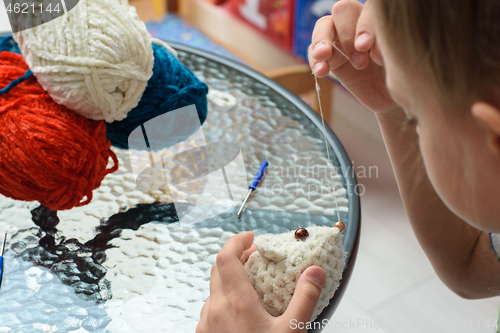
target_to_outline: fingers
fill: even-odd
[[[312,42],[309,48],[309,62],[314,74],[319,77],[323,77],[329,74],[330,70],[328,62],[331,58],[333,54],[333,47],[329,43],[325,43],[325,41],[333,41],[335,36],[335,29],[333,20],[330,14],[321,18],[316,23],[312,37]]]
[[[221,280],[218,272],[217,265],[218,264],[214,264],[211,269],[210,282],[210,295],[218,296],[223,294],[223,289]]]
[[[367,20],[367,16],[360,17],[364,9],[362,4],[355,0],[345,0],[337,2],[333,7],[332,15],[323,17],[317,21],[312,38],[312,43],[309,49],[309,61],[315,75],[319,77],[323,77],[345,65],[349,60],[354,68],[359,69],[366,68],[370,61],[369,52],[370,48],[363,50],[356,50],[355,41],[357,34],[357,24],[361,27],[368,27],[368,24],[358,22],[358,19]],[[349,59],[345,59],[343,52]],[[366,42],[361,45],[366,47]],[[334,43],[336,47],[332,46]],[[337,47],[341,52],[336,49]]]
[[[370,61],[370,55],[369,53],[375,49],[375,40],[376,42],[375,34],[373,30],[373,24],[372,19],[374,16],[372,12],[373,10],[373,2],[370,1],[365,4],[357,22],[356,30],[355,49],[357,50],[359,59],[355,60],[360,64],[356,67],[359,69],[364,69],[369,65]],[[378,56],[378,53],[374,55]]]
[[[325,274],[322,268],[316,266],[312,266],[302,273],[297,284],[293,297],[286,311],[283,316],[288,322],[291,320],[297,320],[297,322],[309,322],[311,318],[319,298],[325,279]]]
[[[355,49],[360,52],[368,52],[373,46],[375,42],[375,35],[372,29],[371,24],[369,20],[369,13],[370,9],[367,4],[361,13],[356,27],[356,31],[355,36],[356,36],[355,43]]]
[[[250,287],[253,292],[253,288],[250,283],[246,272],[240,260],[246,250],[250,248],[252,244],[254,236],[250,231],[245,233],[239,234],[230,238],[223,247],[216,259],[217,270],[223,287],[225,292],[229,293],[234,291],[239,292],[246,292]]]
[[[332,17],[335,24],[337,35],[341,48],[351,61],[352,65],[358,69],[364,59],[364,56],[368,57],[368,53],[364,54],[357,51],[354,45],[356,36],[357,23],[363,10],[363,5],[355,0],[344,0],[336,3],[332,10]],[[332,70],[336,70],[335,66],[340,67],[334,63],[340,63],[342,55],[338,54],[336,57],[334,56],[330,63]]]
[[[333,50],[331,45],[322,42],[325,41],[329,41],[333,42],[335,35],[335,29],[334,22],[331,15],[329,15],[321,18],[317,21],[314,30],[313,30],[311,46],[312,46],[314,59],[318,61],[325,61],[329,59],[332,55]]]
[[[328,61],[317,61],[313,56],[313,49],[311,44],[308,51],[309,57],[309,62],[313,72],[313,74],[320,78],[324,77],[328,75],[330,71],[330,67]]]
[[[200,315],[200,320],[196,328],[196,333],[201,333],[208,332],[209,330],[209,313],[210,303],[211,301],[209,296],[206,300],[202,308]]]
[[[267,313],[261,303],[244,269],[243,264],[256,249],[252,244],[254,236],[252,232],[248,232],[231,237],[226,243],[217,257],[216,262],[212,267],[210,283],[210,296],[206,301],[201,311],[199,324],[196,329],[196,333],[219,332],[240,332],[242,328],[247,332],[270,332],[274,318]]]
[[[209,309],[210,303],[210,295],[206,300],[202,308],[200,315],[200,322],[206,322],[207,317]]]
[[[245,264],[248,259],[252,253],[253,253],[258,250],[256,248],[253,244],[249,249],[245,250],[240,260],[242,264]]]

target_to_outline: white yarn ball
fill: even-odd
[[[338,228],[318,226],[307,227],[309,235],[306,240],[296,240],[294,231],[277,235],[263,235],[256,237],[254,244],[257,249],[249,258],[244,267],[257,294],[267,312],[276,317],[284,313],[293,296],[297,282],[301,274],[309,267],[315,265],[320,266],[326,272],[326,277],[321,294],[311,319],[314,320],[329,303],[340,283],[344,267],[344,251],[342,247],[342,236]]]
[[[124,119],[129,111],[137,106],[153,72],[154,58],[150,36],[145,25],[138,17],[134,7],[130,7],[127,0],[80,0],[74,9],[59,18],[39,26],[14,34],[14,38],[18,44],[27,63],[39,82],[55,101],[88,118],[110,122]]]

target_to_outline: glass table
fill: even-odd
[[[180,222],[168,187],[147,191],[136,184],[129,151],[114,149],[121,165],[117,172],[106,177],[89,205],[54,214],[35,203],[20,202],[0,196],[0,233],[7,229],[9,236],[6,248],[4,281],[0,293],[0,332],[194,332],[202,306],[209,293],[210,269],[219,251],[228,238],[237,233],[250,230],[256,234],[281,233],[312,225],[332,226],[337,220],[334,191],[338,201],[341,219],[346,225],[343,241],[346,263],[341,284],[330,304],[316,320],[321,321],[332,316],[346,289],[355,263],[360,231],[360,204],[349,158],[332,131],[327,128],[327,139],[334,153],[331,162],[338,169],[333,185],[329,176],[321,120],[316,113],[297,97],[271,80],[245,66],[218,56],[177,44],[170,43],[179,53],[179,59],[210,87],[208,118],[202,128],[207,142],[228,142],[239,147],[245,168],[244,173],[249,183],[263,161],[267,160],[270,165],[259,187],[248,203],[240,218],[236,217],[237,206],[201,222],[189,224]]]

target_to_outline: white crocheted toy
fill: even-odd
[[[307,228],[309,236],[303,240],[296,239],[294,231],[277,235],[263,235],[256,237],[254,244],[258,251],[254,252],[245,264],[245,268],[252,284],[258,295],[265,309],[273,316],[279,316],[284,313],[293,295],[297,281],[303,271],[309,267],[315,265],[322,267],[326,274],[325,282],[318,302],[311,320],[315,319],[328,304],[338,287],[341,279],[344,266],[344,252],[342,246],[342,239],[340,230],[336,227],[311,226]]]

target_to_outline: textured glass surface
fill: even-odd
[[[0,332],[194,332],[202,305],[209,294],[209,274],[217,254],[228,238],[239,232],[250,230],[257,234],[285,232],[314,224],[332,226],[337,221],[332,183],[328,174],[326,154],[322,133],[295,105],[268,86],[232,68],[194,54],[179,52],[180,59],[211,87],[209,113],[202,130],[208,143],[229,142],[239,145],[244,159],[248,184],[252,180],[262,161],[267,160],[270,165],[264,178],[247,205],[241,218],[237,218],[234,208],[200,223],[192,224],[179,224],[169,188],[150,191],[137,185],[130,165],[150,164],[148,153],[117,150],[120,163],[119,170],[105,179],[89,205],[57,213],[60,223],[53,228],[55,216],[35,203],[19,202],[0,196],[0,233],[7,229],[9,236],[5,256],[5,274],[0,296]],[[336,193],[342,220],[347,223],[347,200],[343,177],[339,174],[334,177]],[[167,171],[178,178],[190,170],[185,166],[192,162],[179,160]],[[175,195],[184,198],[186,206],[193,197],[188,186]],[[157,153],[168,156],[169,149]],[[337,160],[332,160],[333,166],[338,166]],[[35,225],[34,220],[46,229]]]

